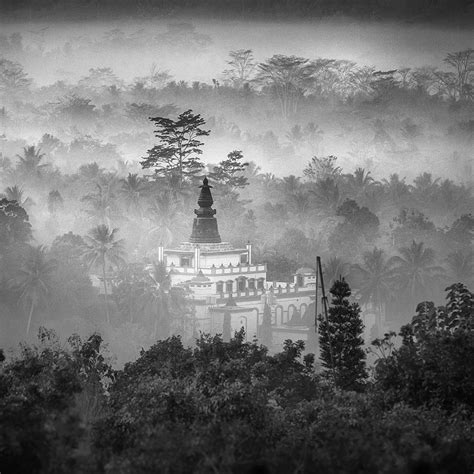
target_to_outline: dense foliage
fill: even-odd
[[[473,407],[474,372],[471,365],[466,361],[472,361],[474,357],[474,295],[463,284],[455,284],[447,288],[447,302],[445,306],[436,307],[432,302],[422,302],[417,307],[417,313],[412,322],[401,329],[402,343],[400,347],[392,351],[389,357],[381,357],[376,366],[376,381],[386,403],[393,404],[404,401],[414,406],[429,405],[453,411],[465,409],[471,411]],[[376,341],[376,345],[384,350],[389,345],[392,334],[387,334],[383,340]]]
[[[266,347],[244,341],[243,331],[225,343],[220,336],[201,335],[193,346],[187,347],[176,336],[157,342],[121,370],[113,371],[107,361],[98,334],[83,342],[76,336],[69,339],[69,348],[61,347],[53,333],[41,329],[39,346],[24,346],[16,357],[0,360],[0,461],[3,472],[72,472],[113,473],[189,472],[206,473],[259,472],[282,473],[290,472],[365,473],[470,473],[474,466],[474,437],[472,412],[473,294],[460,283],[448,288],[447,305],[437,308],[431,303],[421,303],[412,322],[402,330],[403,344],[395,350],[391,334],[373,344],[380,357],[375,368],[375,377],[361,393],[339,388],[315,370],[313,354],[302,357],[303,343],[286,341],[283,352],[269,356]],[[360,377],[355,365],[354,379]]]
[[[349,286],[343,278],[334,282],[330,290],[332,297],[331,305],[328,311],[327,319],[321,316],[319,322],[320,357],[327,376],[333,379],[335,385],[344,389],[356,390],[361,389],[367,377],[365,362],[366,355],[363,347],[365,342],[362,337],[363,329],[363,323],[360,315],[361,310],[358,304],[349,302],[351,291]]]

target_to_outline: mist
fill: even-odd
[[[157,142],[151,117],[175,118],[188,108],[201,116],[210,134],[203,137],[202,172],[209,174],[234,150],[240,150],[246,164],[240,171],[247,185],[229,188],[225,183],[214,182],[219,221],[226,239],[236,246],[254,238],[256,255],[268,264],[272,280],[288,280],[299,265],[313,266],[313,253],[321,254],[328,262],[338,258],[346,270],[360,264],[369,250],[382,248],[388,258],[415,240],[435,249],[434,263],[445,265],[450,252],[469,252],[469,245],[450,242],[457,222],[466,222],[468,233],[472,196],[472,92],[456,88],[452,78],[456,69],[445,60],[451,52],[468,51],[473,41],[468,19],[402,19],[339,15],[306,20],[256,17],[251,19],[179,14],[161,16],[111,15],[97,10],[95,18],[53,15],[5,16],[1,23],[0,44],[3,71],[15,70],[15,80],[3,80],[0,124],[2,168],[0,190],[6,200],[17,199],[28,214],[32,244],[53,251],[58,238],[69,233],[84,237],[93,226],[103,223],[118,229],[130,264],[155,260],[157,238],[172,246],[187,239],[196,198],[197,175],[188,181],[186,194],[178,196],[172,186],[142,167],[143,160]],[[300,59],[312,68],[315,76],[284,104],[274,84],[262,78],[262,67],[277,56]],[[351,218],[339,210],[348,199],[378,219],[375,231],[350,237]],[[133,175],[143,186],[138,217],[126,198],[127,179]],[[232,54],[239,51],[251,54],[248,75],[240,83],[232,67]],[[13,294],[5,289],[5,314],[21,314]],[[40,308],[42,315],[71,312],[70,322],[85,309]],[[450,280],[445,274],[428,295],[444,300],[438,290]],[[394,312],[395,327],[397,318],[410,318],[409,309],[402,304]],[[348,242],[334,238],[340,232],[348,232]],[[20,333],[12,338],[7,330],[3,340],[15,343]],[[320,191],[327,178],[336,187]],[[467,74],[466,87],[472,87],[472,75]],[[7,270],[3,277],[5,282],[13,277]],[[114,308],[119,326],[121,310]],[[390,194],[398,186],[402,196]],[[286,262],[278,269],[278,258]]]
[[[473,472],[472,389],[474,290],[474,55],[472,2],[465,0],[408,1],[282,0],[173,0],[113,1],[3,0],[0,9],[0,472],[13,472],[151,472],[195,472],[342,473]]]

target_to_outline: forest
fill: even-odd
[[[473,388],[474,319],[473,217],[474,51],[462,35],[453,49],[413,59],[413,65],[387,64],[379,55],[372,65],[349,58],[305,54],[289,40],[295,51],[241,48],[226,49],[214,27],[175,18],[154,24],[48,26],[11,24],[0,31],[0,349],[0,472],[95,472],[195,472],[470,473],[474,470]],[[165,267],[157,261],[160,243],[169,248],[189,239],[200,184],[205,175],[210,179],[221,237],[239,248],[252,241],[255,262],[267,264],[267,282],[289,282],[298,267],[314,268],[320,255],[329,298],[329,317],[320,317],[313,341],[286,341],[283,348],[273,348],[267,307],[258,334],[204,334],[198,325],[187,287],[172,287]],[[31,1],[0,3],[11,18],[29,12]],[[364,313],[376,316],[369,342],[362,339]],[[414,2],[414,11],[444,7],[441,2]],[[44,2],[35,11],[40,17],[50,8],[61,10],[61,2]],[[360,2],[362,16],[375,11],[383,2]],[[291,4],[275,1],[272,15],[284,14]],[[86,6],[101,16],[105,7],[99,1]],[[250,2],[228,2],[245,13]],[[269,15],[265,0],[254,7],[263,15]],[[299,2],[299,6],[317,5],[325,15],[324,2]],[[138,2],[153,12],[158,2]],[[395,9],[386,15],[406,16]]]

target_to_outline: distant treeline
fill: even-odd
[[[104,14],[116,16],[124,14],[136,16],[188,14],[210,16],[234,17],[297,18],[320,17],[336,15],[345,15],[358,17],[387,18],[412,18],[421,16],[427,18],[444,17],[448,13],[458,14],[467,12],[472,4],[472,0],[352,0],[235,0],[146,0],[130,2],[129,0],[70,0],[66,2],[62,0],[0,0],[0,10],[4,13],[44,17],[49,16],[97,17]]]

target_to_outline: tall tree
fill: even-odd
[[[29,217],[26,211],[20,205],[17,201],[11,201],[5,198],[0,198],[0,254],[6,246],[16,243],[27,243],[32,237],[31,225],[29,222]]]
[[[348,302],[352,290],[343,278],[334,283],[330,291],[333,296],[327,319],[320,317],[319,325],[321,357],[323,366],[327,375],[332,376],[336,385],[343,389],[356,390],[361,389],[367,376],[365,361],[366,355],[363,348],[364,342],[362,337],[363,329],[363,323],[360,315],[361,311],[358,304]]]
[[[6,188],[4,194],[0,196],[3,197],[10,201],[16,201],[21,207],[26,208],[33,201],[28,197],[25,198],[23,189],[17,185],[13,185],[15,186],[10,186]]]
[[[307,165],[303,172],[304,176],[309,180],[319,182],[328,179],[332,179],[338,181],[340,177],[342,172],[342,168],[336,165],[337,157],[333,155],[325,157],[320,157],[314,156],[311,160]]]
[[[171,326],[170,301],[170,296],[171,282],[169,274],[166,270],[166,266],[161,263],[154,263],[150,269],[143,287],[142,300],[142,309],[152,315],[152,331],[153,339],[159,338],[162,339],[169,338]]]
[[[178,176],[178,184],[181,188],[185,182],[195,176],[203,167],[199,157],[202,153],[201,147],[204,143],[199,140],[200,137],[208,136],[211,132],[200,128],[205,124],[205,120],[198,114],[193,114],[191,110],[187,110],[178,116],[176,121],[168,118],[158,117],[149,119],[154,122],[156,127],[155,136],[161,140],[159,144],[148,150],[147,155],[141,162],[142,168],[154,168],[156,177],[164,176],[167,177],[174,175]]]
[[[349,275],[350,265],[337,256],[332,256],[323,266],[323,271],[326,281],[327,287],[331,288],[334,283],[341,278],[345,278]]]
[[[124,261],[124,257],[123,240],[116,240],[116,235],[118,229],[111,229],[107,226],[103,224],[93,228],[84,239],[86,243],[83,257],[89,268],[97,267],[101,268],[104,288],[106,316],[107,323],[110,323],[110,317],[108,305],[107,271],[108,267],[119,267]]]
[[[147,189],[147,183],[144,178],[140,177],[136,174],[129,173],[127,177],[120,180],[121,187],[119,192],[123,198],[125,205],[128,210],[132,209],[138,211],[141,215],[141,207],[140,202],[143,195]]]
[[[309,60],[301,57],[280,55],[275,55],[263,63],[259,63],[259,72],[257,78],[261,84],[269,87],[271,91],[275,93],[279,101],[283,117],[287,118],[297,113],[299,103],[311,85],[314,79],[313,74],[315,69]]]
[[[426,298],[431,292],[433,285],[439,278],[443,274],[444,270],[442,267],[435,265],[435,254],[432,248],[425,248],[424,243],[413,240],[411,246],[399,249],[401,256],[397,256],[392,259],[395,264],[395,273],[397,277],[399,289],[409,298],[410,303],[414,303],[418,299]]]
[[[243,87],[246,83],[248,84],[255,69],[256,65],[253,55],[252,50],[248,49],[240,49],[229,52],[230,60],[226,63],[231,67],[223,72],[223,74],[228,81],[230,81],[233,86],[239,89]]]
[[[221,161],[218,165],[213,168],[213,172],[210,175],[211,179],[218,183],[230,187],[233,191],[236,188],[242,188],[248,185],[248,179],[244,174],[245,170],[249,163],[243,161],[244,157],[240,150],[234,150],[227,155],[227,159]]]
[[[43,170],[49,166],[41,163],[45,155],[39,149],[34,146],[28,146],[23,148],[23,155],[17,155],[18,160],[17,167],[17,171],[29,177],[36,177],[40,176]]]
[[[455,69],[457,91],[459,99],[474,98],[473,84],[469,81],[474,72],[474,49],[470,48],[465,50],[453,53],[449,53],[443,61]]]
[[[91,207],[85,211],[91,218],[96,219],[100,222],[109,226],[113,220],[117,217],[117,207],[115,197],[114,183],[107,184],[96,184],[96,191],[89,193],[81,198],[81,202],[85,202]]]
[[[52,277],[55,267],[55,261],[47,257],[46,249],[42,246],[30,248],[25,260],[20,268],[16,277],[13,281],[13,287],[19,291],[20,302],[28,309],[28,319],[26,331],[26,335],[29,335],[32,318],[34,312],[40,304],[44,302],[51,291],[52,285]]]
[[[363,265],[354,265],[354,275],[360,296],[360,304],[371,304],[374,311],[378,318],[377,324],[378,328],[382,328],[382,321],[385,305],[393,296],[393,288],[395,276],[394,271],[393,259],[386,259],[382,249],[374,248],[373,250],[364,254],[363,259]]]
[[[0,93],[5,99],[18,96],[25,93],[31,84],[32,81],[24,71],[22,66],[18,63],[4,58],[0,58]]]
[[[455,281],[463,283],[470,287],[470,286],[474,281],[474,254],[473,250],[469,251],[458,250],[449,254],[446,259],[451,276]]]

